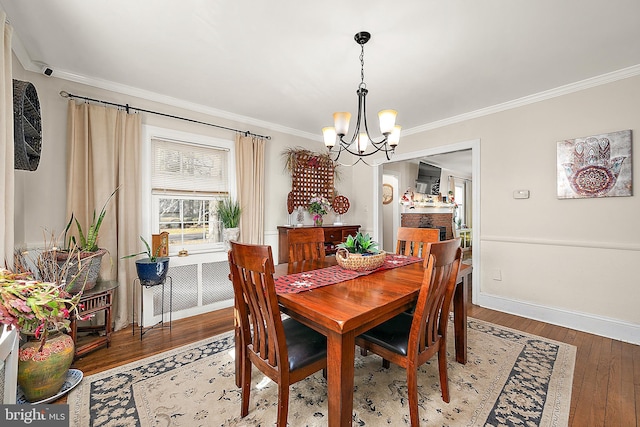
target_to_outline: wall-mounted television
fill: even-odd
[[[418,175],[415,182],[416,192],[424,194],[437,195],[440,193],[440,188],[441,168],[421,161],[419,164]]]

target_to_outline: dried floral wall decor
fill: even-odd
[[[336,177],[336,166],[327,154],[319,154],[298,147],[285,150],[282,154],[285,161],[285,168],[291,174],[292,180],[292,190],[288,198],[288,209],[292,210],[300,206],[306,209],[312,196],[325,196],[331,203],[335,195],[334,180]]]

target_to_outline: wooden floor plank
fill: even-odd
[[[620,391],[620,401],[621,405],[620,414],[620,426],[631,426],[636,424],[635,410],[637,402],[640,402],[640,396],[634,394],[634,378],[633,355],[634,347],[639,347],[628,343],[620,343],[620,378],[621,382]]]
[[[608,374],[608,385],[606,391],[606,402],[605,406],[606,410],[604,426],[610,427],[615,427],[623,425],[621,421],[622,417],[622,379],[621,375],[622,363],[622,342],[618,341],[611,341],[611,347],[610,360]]]

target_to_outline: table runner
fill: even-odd
[[[360,272],[351,270],[344,269],[338,265],[333,266],[320,269],[291,274],[279,277],[275,281],[276,293],[297,293],[324,286],[335,284],[379,271],[395,268],[423,261],[423,259],[419,257],[408,256],[396,254],[387,254],[383,265],[375,270],[365,271]]]

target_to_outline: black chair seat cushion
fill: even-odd
[[[407,354],[408,342],[413,316],[405,312],[398,315],[360,335],[364,339],[396,353],[406,356]]]
[[[287,347],[290,371],[306,366],[326,357],[327,353],[327,345],[325,336],[293,319],[289,318],[282,321],[285,334]]]

